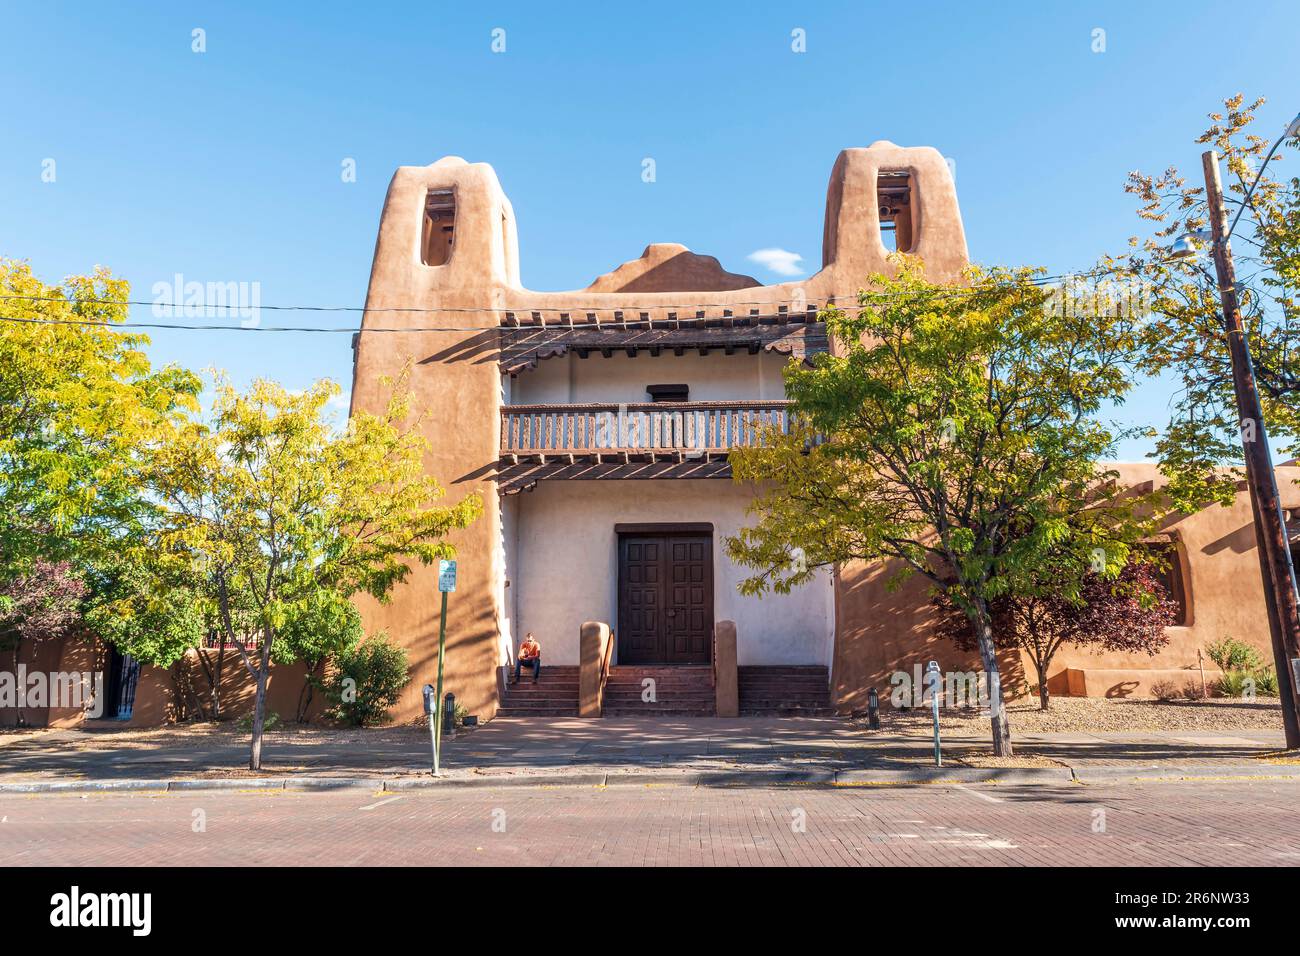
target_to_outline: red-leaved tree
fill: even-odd
[[[14,674],[16,680],[23,641],[35,642],[64,636],[79,620],[82,601],[87,592],[86,585],[68,563],[36,560],[30,571],[0,585],[0,650],[12,650]],[[17,715],[18,725],[24,724],[21,707]]]
[[[1077,601],[1047,586],[1037,596],[996,599],[990,603],[994,641],[998,647],[1022,649],[1027,652],[1036,670],[1041,709],[1049,708],[1050,699],[1046,677],[1053,657],[1063,645],[1087,646],[1106,651],[1141,652],[1154,655],[1169,642],[1164,630],[1177,621],[1177,607],[1149,562],[1130,562],[1117,578],[1109,579],[1096,574],[1083,575]],[[935,632],[953,642],[965,652],[976,648],[976,639],[967,617],[938,597],[935,602],[941,614]]]

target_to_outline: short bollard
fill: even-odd
[[[939,700],[941,689],[941,680],[937,661],[930,661],[927,667],[927,679],[931,692],[931,702],[933,721],[934,747],[935,767],[942,767],[939,719]]]
[[[424,705],[424,711],[428,718],[431,741],[431,749],[433,760],[433,772],[436,777],[439,773],[438,746],[436,721],[435,687],[431,684],[425,684],[422,689]]]
[[[445,696],[443,710],[443,733],[445,737],[454,738],[456,733],[455,722],[455,698],[453,693],[449,692]]]
[[[868,693],[868,719],[869,729],[876,730],[880,729],[881,724],[879,714],[879,697],[876,688],[871,688]]]

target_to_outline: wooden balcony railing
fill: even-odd
[[[512,405],[501,408],[501,453],[504,458],[567,456],[648,455],[674,454],[680,457],[724,455],[734,448],[759,444],[765,431],[773,426],[784,433],[789,431],[789,401],[742,401],[665,403]]]

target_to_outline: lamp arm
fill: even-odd
[[[1240,207],[1223,239],[1224,243],[1230,239],[1239,221],[1245,210],[1250,204],[1250,200],[1267,166],[1282,143],[1288,137],[1285,131],[1273,145],[1260,169],[1251,185],[1248,189]]]

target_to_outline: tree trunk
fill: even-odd
[[[1049,709],[1050,699],[1046,676],[1046,668],[1036,664],[1036,669],[1038,678],[1040,709],[1045,711]]]
[[[978,647],[987,678],[991,723],[993,751],[996,756],[1011,756],[1013,752],[1008,721],[1000,683],[1000,675],[987,607],[981,601],[977,607],[977,616],[974,623],[978,639]]]
[[[250,770],[257,771],[261,769],[262,742],[263,738],[265,707],[266,683],[266,671],[260,667],[256,676],[256,686],[255,705],[252,723],[251,745],[249,766]]]
[[[269,672],[270,655],[273,632],[268,626],[263,632],[259,657],[259,665],[256,669],[256,691],[255,706],[252,724],[252,734],[250,756],[250,770],[261,770],[261,757],[264,726],[267,683]]]
[[[305,675],[303,687],[300,691],[296,720],[300,724],[307,724],[307,714],[314,696],[314,686],[313,679],[319,672],[324,662],[324,656],[309,666]]]
[[[219,647],[211,689],[212,707],[212,719],[215,723],[221,718],[220,703],[222,672],[226,643],[226,638],[224,634],[220,636]]]
[[[21,704],[25,696],[25,688],[18,685],[19,673],[21,638],[16,638],[13,650],[14,667],[13,671],[17,693],[15,701],[16,707],[16,727],[21,728],[26,726],[23,711]]]

